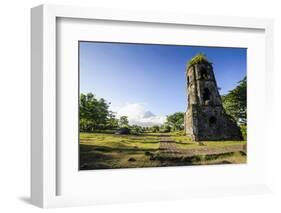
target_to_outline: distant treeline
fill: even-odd
[[[116,112],[110,111],[109,108],[110,102],[107,102],[104,98],[97,99],[94,94],[90,93],[86,94],[81,93],[80,96],[80,109],[79,113],[80,119],[80,132],[88,132],[109,131],[113,132],[118,129],[123,128],[128,128],[132,134],[138,134],[144,132],[163,132],[180,131],[184,129],[184,112],[177,112],[173,114],[167,116],[166,121],[163,125],[155,125],[151,127],[144,127],[137,125],[130,125],[127,116],[122,116],[119,118],[116,117]],[[246,91],[247,91],[246,86],[246,77],[240,81],[237,87],[232,90],[227,94],[222,96],[222,100],[225,111],[229,115],[239,124],[244,136],[246,131],[247,118]]]
[[[109,110],[110,103],[103,98],[97,99],[94,94],[90,93],[86,94],[81,93],[80,96],[80,109],[79,113],[80,119],[80,132],[91,132],[111,130],[116,130],[120,128],[129,128],[133,133],[150,132],[159,132],[161,131],[166,132],[183,130],[184,126],[184,112],[177,112],[171,115],[167,116],[167,121],[162,125],[155,125],[151,127],[144,127],[137,125],[130,125],[127,116],[122,116],[118,119],[115,112]]]

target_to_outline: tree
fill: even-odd
[[[171,126],[168,125],[167,122],[165,123],[162,125],[161,124],[160,131],[162,132],[166,132],[164,133],[171,132]]]
[[[151,127],[151,131],[155,133],[160,131],[160,127],[157,125],[155,125]]]
[[[109,106],[104,99],[96,99],[94,95],[91,93],[87,93],[89,94],[81,94],[80,97],[79,107],[80,125],[80,130],[83,131],[92,131],[106,128],[108,120],[108,118],[110,114],[108,110]]]
[[[226,95],[222,96],[222,100],[224,108],[227,114],[233,117],[236,121],[238,123],[242,125],[246,125],[247,123],[247,80],[245,76],[244,79],[238,82],[239,84],[232,90]]]
[[[184,113],[182,112],[177,112],[171,115],[167,116],[167,120],[166,125],[170,126],[173,131],[177,131],[185,129],[184,128]]]
[[[118,124],[119,120],[117,119],[116,118],[116,113],[111,111],[109,111],[109,115],[108,116],[106,128],[109,129],[114,129],[118,128]]]
[[[143,133],[143,128],[141,126],[137,125],[132,125],[131,127],[130,125],[131,134],[133,134],[137,135]]]
[[[128,118],[127,116],[121,116],[119,119],[119,126],[122,127],[128,127],[129,123]]]

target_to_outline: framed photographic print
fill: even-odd
[[[246,48],[228,47],[213,47],[155,44],[123,43],[84,41],[79,41],[79,91],[79,150],[79,170],[156,167],[167,166],[246,163],[246,129],[247,125],[246,106],[247,91],[246,70]]]
[[[269,78],[272,74],[272,35],[273,25],[271,20],[265,19],[205,16],[198,16],[183,14],[164,14],[135,11],[104,10],[89,8],[44,5],[32,9],[32,165],[32,187],[31,191],[32,203],[42,207],[85,205],[102,203],[137,202],[148,200],[163,200],[203,196],[263,193],[270,191],[270,170],[268,148],[270,144],[269,136],[266,130],[271,125],[268,108],[272,107]]]

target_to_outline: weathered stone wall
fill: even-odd
[[[192,131],[193,136],[194,140],[242,140],[242,135],[239,128],[236,124],[230,117],[226,115],[222,107],[220,106],[216,106],[212,107],[208,106],[204,106],[200,107],[196,106],[191,106],[191,110],[188,111],[193,113],[190,116],[189,121],[193,121],[189,127]]]
[[[186,134],[191,136],[193,139],[198,141],[203,140],[242,140],[242,135],[240,129],[234,121],[225,112],[223,108],[221,98],[218,91],[216,82],[215,77],[213,71],[212,65],[204,63],[205,64],[196,64],[190,67],[187,72],[187,80],[188,102],[188,109],[185,115],[185,128]]]

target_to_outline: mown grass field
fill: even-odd
[[[203,142],[199,143],[192,141],[189,137],[176,133],[144,133],[140,135],[120,135],[104,133],[80,133],[80,170],[99,169],[126,168],[156,167],[161,166],[194,165],[216,164],[237,163],[246,163],[246,151],[238,151],[233,149],[241,146],[246,147],[246,141],[223,141]],[[188,153],[188,155],[179,154],[177,155],[163,154],[160,149],[161,137],[169,137],[176,146],[176,148],[184,153]]]

